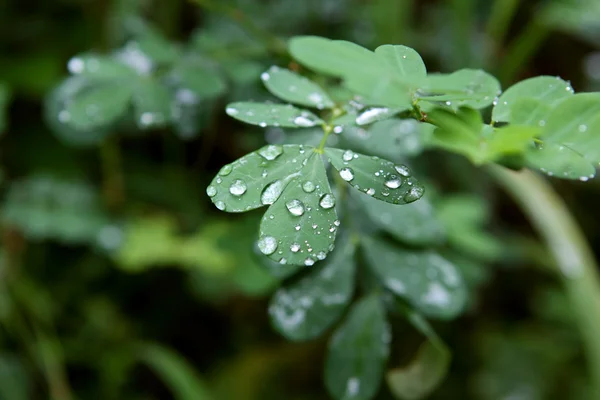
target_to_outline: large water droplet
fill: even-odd
[[[407,166],[403,165],[395,165],[394,167],[397,172],[401,175],[406,177],[410,176],[411,173],[409,168]]]
[[[316,188],[315,184],[311,181],[307,181],[303,183],[302,188],[306,193],[312,193]]]
[[[319,202],[319,204],[322,208],[326,209],[330,209],[334,207],[335,205],[335,197],[331,194],[324,194],[321,198]]]
[[[414,186],[404,195],[403,200],[408,203],[415,201],[419,199],[423,196],[424,190],[422,187],[416,186]]]
[[[396,189],[400,187],[402,182],[401,181],[399,177],[392,176],[392,178],[386,181],[385,181],[384,185],[389,188],[392,189]]]
[[[274,237],[270,236],[265,236],[261,238],[260,238],[258,242],[258,247],[261,252],[266,255],[270,255],[274,253],[276,251],[277,247],[278,246],[277,241]]]
[[[351,161],[354,157],[354,152],[350,150],[346,150],[343,154],[342,159],[347,162]]]
[[[229,189],[230,193],[235,196],[239,196],[243,195],[246,191],[247,190],[247,186],[244,181],[238,179],[234,181],[231,185]]]
[[[228,165],[223,166],[219,172],[218,174],[222,176],[226,176],[230,174],[232,172],[233,168],[231,164],[226,164]]]
[[[278,199],[282,192],[284,188],[284,182],[280,180],[276,180],[265,187],[261,195],[261,203],[264,205],[269,205],[274,203]]]
[[[225,204],[223,201],[217,201],[215,204],[215,205],[218,209],[222,211],[225,210],[226,205]]]
[[[275,160],[278,157],[283,153],[283,147],[280,145],[268,145],[257,151],[264,158],[269,161]]]
[[[287,202],[286,205],[287,208],[290,213],[295,216],[300,216],[304,214],[305,209],[304,204],[299,200],[295,199]]]
[[[343,169],[339,171],[340,176],[346,181],[350,182],[353,178],[354,180],[354,174],[352,169],[350,168],[343,168]]]
[[[309,115],[311,114],[302,114],[294,118],[293,122],[298,126],[303,127],[311,127],[316,126],[317,122],[314,118]]]
[[[359,115],[356,119],[356,123],[359,125],[365,125],[377,121],[377,119],[386,114],[389,113],[389,108],[372,108],[365,111]]]
[[[206,192],[209,197],[214,197],[217,193],[217,188],[211,185],[207,187]]]

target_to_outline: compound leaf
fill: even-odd
[[[400,78],[410,83],[416,87],[426,78],[427,72],[426,67],[420,55],[413,49],[409,47],[401,45],[383,45],[378,47],[375,51],[377,57],[390,67],[391,70]]]
[[[339,173],[340,177],[356,189],[385,202],[396,204],[408,204],[421,198],[424,193],[424,188],[412,175],[411,171],[405,165],[396,165],[389,161],[375,157],[359,154],[349,150],[326,148],[325,153]]]
[[[133,96],[133,101],[135,117],[136,122],[139,128],[144,129],[160,127],[164,126],[170,121],[171,107],[171,98],[167,88],[160,83],[152,79],[142,79],[136,86]]]
[[[263,127],[269,126],[293,128],[303,128],[312,127],[324,122],[321,119],[309,111],[297,108],[290,105],[274,104],[251,102],[238,102],[227,105],[226,111],[229,116],[252,125],[257,125]]]
[[[337,248],[328,260],[318,265],[307,275],[292,283],[282,286],[272,297],[269,308],[272,323],[276,329],[288,339],[298,341],[311,339],[317,337],[338,320],[350,301],[354,288],[355,263],[354,258],[354,247],[349,239],[347,242]]]
[[[66,108],[67,117],[65,118],[70,125],[77,129],[84,130],[92,130],[104,127],[113,123],[121,117],[125,115],[129,106],[133,92],[133,85],[129,84],[115,83],[107,83],[94,86],[78,94]]]
[[[389,356],[390,329],[385,318],[385,311],[379,297],[374,295],[359,300],[353,307],[343,323],[336,331],[330,340],[325,366],[325,385],[334,399],[370,400],[378,393],[386,362]]]
[[[73,57],[68,61],[67,68],[71,74],[85,77],[90,80],[106,81],[115,80],[125,80],[135,78],[137,75],[135,71],[126,65],[108,56],[93,54],[82,54]]]
[[[370,266],[386,287],[397,295],[405,298],[416,308],[426,315],[443,319],[453,318],[461,312],[466,302],[466,289],[462,278],[453,264],[432,251],[416,251],[406,250],[379,240],[363,237],[363,251]]]
[[[269,70],[261,75],[261,79],[269,91],[276,96],[286,101],[297,104],[309,107],[314,107],[320,109],[330,108],[334,107],[334,103],[325,91],[316,84],[308,79],[289,70],[280,68],[276,66],[272,66]]]

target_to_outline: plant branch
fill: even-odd
[[[224,2],[224,0],[189,0],[211,12],[216,12],[226,16],[240,25],[240,26],[259,40],[273,53],[282,56],[287,55],[287,47],[286,42],[259,26],[240,10]]]
[[[543,239],[554,258],[558,269],[558,275],[561,279],[570,303],[575,322],[578,326],[587,359],[592,388],[591,398],[600,398],[600,283],[597,263],[584,235],[563,201],[546,181],[530,171],[514,172],[499,166],[492,166],[489,171],[520,206],[527,217]]]

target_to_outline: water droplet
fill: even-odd
[[[365,111],[359,115],[356,119],[356,123],[359,125],[365,125],[374,122],[379,118],[389,112],[388,108],[383,107],[381,108],[371,108]]]
[[[541,120],[537,123],[540,124],[538,125],[542,127],[546,125],[546,121],[545,120]]]
[[[314,265],[315,261],[311,258],[310,257],[305,259],[304,263],[306,266],[310,266]]]
[[[301,248],[300,244],[296,243],[294,243],[290,246],[290,250],[295,253],[297,253],[300,249]]]
[[[284,258],[281,258],[279,261],[280,264],[286,264],[287,262],[288,261]]]
[[[58,115],[58,119],[59,121],[64,123],[69,121],[71,118],[71,116],[69,112],[65,110],[61,110]]]
[[[583,132],[582,133],[587,131],[587,125],[581,124],[580,126],[579,124],[578,130],[579,132]]]
[[[235,108],[231,107],[227,107],[226,109],[226,113],[231,116],[234,116],[238,114],[239,112],[239,110]]]
[[[422,187],[416,186],[414,186],[404,195],[403,200],[408,203],[413,202],[419,199],[423,196],[424,190]]]
[[[218,174],[222,176],[226,176],[230,174],[232,172],[233,168],[231,164],[226,164],[228,165],[223,166],[219,172]]]
[[[280,145],[267,145],[260,149],[258,152],[262,157],[269,161],[273,161],[283,153],[283,147]]]
[[[365,193],[369,195],[369,196],[373,196],[375,193],[375,189],[373,188],[369,188]]]
[[[302,189],[307,193],[313,193],[316,188],[316,187],[313,182],[309,181],[305,181],[302,186]]]
[[[78,74],[83,72],[85,68],[85,61],[78,57],[73,57],[75,58],[70,59],[67,65],[68,70],[73,74]]]
[[[346,150],[343,154],[342,158],[343,158],[344,161],[348,162],[352,160],[354,156],[354,152],[350,150]]]
[[[266,255],[270,255],[274,253],[276,251],[277,247],[278,246],[277,241],[274,237],[270,236],[263,236],[258,242],[258,247],[261,252]]]
[[[346,394],[349,399],[358,395],[360,390],[360,382],[359,378],[355,377],[353,377],[348,379],[346,387]]]
[[[448,106],[451,106],[452,102],[451,104],[451,101],[447,101],[444,103]]]
[[[411,173],[409,168],[407,166],[403,165],[395,165],[394,167],[397,172],[401,175],[406,177],[410,176]]]
[[[304,214],[305,210],[304,204],[299,200],[295,199],[287,202],[286,205],[287,208],[290,213],[295,216],[300,216]]]
[[[340,221],[339,220],[335,220],[334,223],[335,226],[339,227],[340,225]]]
[[[207,187],[206,192],[209,197],[214,197],[217,193],[217,188],[211,185]]]
[[[231,185],[229,189],[230,193],[235,196],[239,196],[243,195],[246,191],[247,190],[247,186],[244,181],[238,179],[234,181]]]
[[[278,199],[282,192],[284,188],[284,182],[280,180],[276,180],[265,187],[261,195],[261,203],[264,205],[269,205],[274,203]]]
[[[341,134],[343,131],[343,126],[338,126],[340,125],[333,127],[333,132],[336,134]]]
[[[318,260],[323,260],[325,259],[327,255],[324,251],[321,251],[317,253],[316,256]]]
[[[335,205],[335,197],[331,194],[324,194],[321,198],[319,202],[319,204],[322,208],[326,209],[330,209],[334,207]]]
[[[264,81],[268,81],[270,78],[270,74],[267,72],[263,72],[261,75],[261,80]]]
[[[226,205],[225,204],[223,201],[217,201],[215,204],[215,205],[218,209],[222,211],[225,210]]]
[[[260,121],[259,126],[264,128],[265,126],[266,128],[267,124],[266,122],[261,122]]]
[[[323,107],[323,102],[324,98],[323,97],[320,93],[315,92],[310,94],[309,93],[308,99],[313,103],[319,106]]]
[[[155,122],[155,118],[153,114],[149,112],[145,112],[141,114],[140,119],[140,123],[144,126],[148,126]]]
[[[342,179],[349,182],[350,181],[353,179],[354,179],[354,174],[351,168],[345,168],[341,170],[340,169],[339,173]]]
[[[401,182],[400,178],[396,177],[393,175],[392,174],[392,178],[384,182],[385,186],[391,189],[396,189],[400,187],[402,182]]]
[[[304,127],[312,127],[316,125],[317,123],[316,121],[311,119],[304,115],[302,115],[295,117],[293,121],[297,126]]]

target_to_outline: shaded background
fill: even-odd
[[[594,0],[502,1],[317,0],[229,1],[88,0],[22,1],[0,0],[0,105],[7,110],[0,116],[2,185],[2,262],[0,266],[0,399],[327,399],[321,376],[327,336],[308,343],[289,343],[271,328],[267,313],[268,299],[280,281],[268,272],[253,249],[260,212],[234,216],[217,212],[203,192],[219,167],[266,143],[282,141],[285,132],[248,128],[228,118],[223,111],[227,101],[268,98],[258,76],[272,64],[289,64],[278,40],[301,34],[314,34],[353,41],[370,48],[386,43],[402,43],[419,50],[431,71],[451,71],[464,67],[484,68],[499,77],[505,87],[517,80],[540,74],[557,75],[572,82],[576,92],[600,89],[600,3]],[[516,207],[481,174],[459,157],[428,151],[417,162],[444,193],[469,192],[480,209],[474,225],[486,226],[489,243],[471,245],[485,253],[471,270],[472,296],[469,309],[456,321],[434,324],[454,354],[449,376],[431,399],[587,399],[584,358],[560,285],[547,270],[551,261]],[[83,147],[46,116],[50,93],[67,75],[66,64],[73,55],[90,50],[104,53],[135,40],[151,26],[171,41],[199,55],[221,75],[226,87],[216,95],[196,100],[181,122],[161,128],[137,129],[125,123],[100,144]],[[597,254],[600,249],[599,183],[552,181],[580,223]],[[409,361],[422,338],[400,320],[396,323],[391,364],[398,366]],[[394,398],[382,387],[380,399]]]

